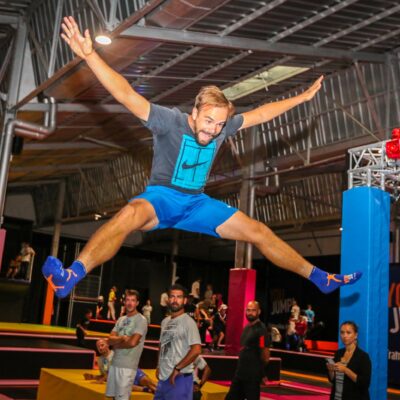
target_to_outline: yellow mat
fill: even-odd
[[[90,381],[85,381],[82,375],[86,372],[98,375],[98,370],[66,369],[51,369],[43,368],[41,371],[37,400],[47,400],[51,399],[64,400],[102,400],[106,399],[105,394],[105,384],[101,384]],[[229,388],[208,382],[202,388],[203,395],[202,400],[223,400]],[[152,394],[137,392],[132,392],[131,400],[144,400],[153,398]],[[155,380],[155,370],[144,370],[151,378]]]
[[[16,323],[0,322],[0,332],[11,332],[22,333],[45,334],[64,335],[68,335],[75,336],[75,328],[70,328],[58,326],[54,326],[35,324],[20,323]],[[108,337],[109,334],[101,332],[87,331],[88,336],[101,337]]]

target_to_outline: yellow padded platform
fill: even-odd
[[[41,371],[37,400],[47,400],[51,399],[64,400],[102,400],[106,399],[105,394],[105,384],[101,384],[90,381],[86,381],[83,377],[83,373],[99,374],[98,370],[66,369],[51,369],[43,368]],[[228,387],[223,386],[207,382],[202,389],[203,395],[202,400],[223,400],[228,392]],[[132,392],[131,396],[131,400],[148,400],[153,398],[152,394],[137,392]],[[146,374],[155,380],[155,370],[144,370]]]
[[[65,335],[75,336],[75,328],[70,328],[58,326],[54,326],[35,324],[22,323],[18,323],[0,322],[0,332],[12,332],[21,333],[42,334]],[[97,332],[91,331],[87,331],[88,335],[86,336],[103,337],[108,337],[108,333]]]

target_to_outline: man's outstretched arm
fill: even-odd
[[[321,87],[323,76],[320,76],[308,89],[299,95],[290,98],[275,102],[266,104],[247,112],[243,113],[243,124],[241,129],[248,128],[269,121],[298,105],[312,99]]]
[[[110,67],[97,53],[94,49],[88,28],[85,31],[83,37],[76,22],[72,16],[64,17],[62,26],[63,32],[61,35],[64,40],[70,47],[75,54],[87,62],[87,64],[92,71],[101,83],[110,93],[115,99],[131,111],[134,115],[147,122],[150,110],[150,105],[149,101],[135,91],[125,78]]]

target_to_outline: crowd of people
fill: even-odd
[[[123,314],[118,319],[108,338],[97,340],[99,375],[85,374],[85,379],[101,383],[106,382],[106,396],[123,400],[129,399],[131,391],[153,392],[156,399],[201,399],[201,390],[211,373],[211,369],[201,355],[201,344],[198,326],[192,317],[186,312],[187,296],[186,290],[181,285],[173,285],[167,292],[167,300],[168,314],[163,320],[161,325],[160,346],[160,354],[157,369],[158,384],[142,371],[138,367],[151,317],[152,307],[149,299],[142,308],[142,315],[138,310],[140,298],[139,292],[129,289],[125,290],[123,298]],[[84,346],[84,341],[93,311],[88,309],[81,320],[77,323],[76,332],[79,345]],[[112,303],[116,302],[117,287],[113,286],[110,291]],[[102,311],[103,305],[99,300],[96,309],[96,317]],[[114,314],[111,310],[110,317]]]
[[[107,339],[101,339],[97,342],[99,375],[85,374],[85,378],[99,382],[106,382],[106,395],[123,400],[129,398],[131,391],[149,392],[154,394],[154,398],[159,400],[180,399],[201,400],[202,388],[213,373],[202,355],[202,334],[204,321],[209,321],[206,330],[213,332],[213,345],[218,348],[224,338],[228,307],[222,302],[222,296],[216,295],[212,292],[212,286],[208,285],[203,297],[199,289],[198,296],[188,295],[185,288],[177,283],[167,290],[167,312],[161,324],[159,355],[155,381],[137,367],[142,353],[150,317],[144,314],[152,311],[151,302],[147,301],[141,309],[143,314],[139,312],[139,293],[134,290],[126,290],[123,297],[125,314],[119,317]],[[238,364],[225,400],[258,400],[260,395],[260,386],[270,355],[270,347],[283,341],[281,333],[275,326],[265,326],[260,319],[261,307],[257,301],[250,301],[245,310],[248,323],[241,334],[241,350],[239,354]],[[358,328],[354,322],[346,321],[340,327],[340,336],[345,347],[337,351],[332,359],[327,359],[327,375],[332,384],[331,400],[369,399],[368,390],[371,372],[371,363],[368,355],[357,346]],[[312,328],[315,320],[315,313],[310,304],[303,312],[295,300],[292,305],[289,324],[296,334],[303,337],[298,339],[297,345],[305,345],[302,341],[308,328]],[[83,318],[77,325],[78,343],[82,345],[92,316],[92,310],[87,310]]]
[[[123,298],[125,314],[119,317],[107,339],[101,339],[97,341],[99,375],[85,374],[85,379],[106,382],[106,396],[123,400],[130,398],[131,390],[154,393],[154,399],[163,400],[177,399],[200,400],[202,395],[202,388],[213,373],[202,355],[202,324],[208,319],[207,329],[213,332],[213,343],[218,347],[223,339],[227,314],[227,307],[223,302],[217,305],[222,298],[212,293],[211,285],[207,286],[206,295],[202,298],[199,291],[195,302],[193,294],[188,295],[185,288],[176,283],[167,290],[167,316],[162,320],[161,327],[158,364],[156,372],[157,382],[143,372],[138,367],[143,348],[150,316],[145,316],[151,306],[148,300],[142,308],[143,316],[139,311],[140,294],[134,290],[126,290]],[[248,323],[241,334],[241,350],[239,354],[238,364],[225,400],[255,400],[260,398],[260,384],[264,376],[265,366],[269,363],[270,349],[275,342],[282,342],[282,335],[276,327],[265,326],[260,319],[261,308],[257,301],[250,301],[245,310]],[[337,351],[332,359],[327,359],[327,375],[332,384],[331,400],[369,399],[368,388],[370,383],[371,363],[368,355],[357,346],[358,328],[354,322],[347,321],[340,325],[340,336],[345,347]],[[295,300],[292,305],[290,323],[293,328],[293,321],[302,320],[302,336],[314,322],[315,315],[310,304],[303,313]],[[92,310],[87,310],[84,317],[77,325],[77,335],[82,344],[92,314]],[[293,329],[297,333],[299,329],[296,322]]]
[[[223,301],[221,293],[213,293],[213,288],[211,284],[207,285],[203,295],[201,297],[200,284],[200,280],[196,280],[192,288],[192,292],[188,294],[187,301],[185,305],[185,312],[194,319],[200,334],[201,342],[209,351],[220,350],[224,340],[228,306]],[[116,321],[117,308],[118,302],[120,306],[119,317],[125,315],[125,290],[118,299],[118,290],[116,286],[112,286],[109,292],[107,306],[106,319]],[[161,294],[160,301],[160,308],[162,319],[170,314],[168,293],[166,291]],[[152,320],[153,307],[150,299],[147,299],[145,303],[141,308],[141,312],[146,319],[149,325]],[[103,319],[105,310],[104,300],[104,296],[100,295],[97,300],[95,315],[97,319]]]
[[[303,352],[307,351],[305,340],[314,327],[315,321],[315,312],[312,308],[312,304],[308,304],[306,310],[301,310],[296,300],[293,300],[289,318],[286,329],[284,345],[287,350],[290,350]]]
[[[118,318],[108,338],[97,340],[99,374],[85,374],[85,379],[101,383],[106,382],[106,396],[122,400],[130,398],[131,391],[141,391],[154,393],[154,399],[165,400],[175,399],[200,400],[202,396],[202,389],[212,372],[205,359],[201,356],[202,346],[201,334],[204,322],[207,330],[213,333],[213,342],[216,349],[223,342],[228,308],[222,301],[222,296],[212,293],[212,286],[208,284],[204,297],[198,296],[196,305],[192,294],[188,294],[183,286],[176,284],[170,287],[167,292],[167,314],[161,323],[159,354],[156,376],[157,383],[137,367],[142,353],[150,316],[145,314],[152,311],[151,302],[147,301],[141,309],[144,314],[139,313],[139,292],[129,289],[124,292],[124,314]],[[250,301],[246,309],[246,316],[249,322],[243,331],[241,342],[243,349],[239,355],[239,364],[226,399],[259,399],[260,381],[263,375],[264,365],[269,361],[269,347],[271,339],[271,333],[259,319],[261,310],[257,301]],[[76,330],[79,345],[83,345],[87,330],[93,313],[88,309],[77,325]],[[103,307],[98,303],[96,313]],[[111,291],[116,292],[114,286]]]

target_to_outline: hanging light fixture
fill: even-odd
[[[103,32],[96,35],[95,40],[98,43],[102,45],[110,45],[112,42],[112,40],[110,36],[106,33]]]

